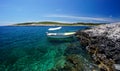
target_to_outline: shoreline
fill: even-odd
[[[8,26],[99,26],[97,25],[50,25],[52,24],[48,25],[42,25],[44,24],[40,25],[5,25]]]
[[[30,22],[20,23],[8,25],[9,26],[97,26],[103,24],[108,24],[106,23],[86,23],[82,22],[72,23],[64,23],[60,22],[48,21],[44,21],[42,22]]]

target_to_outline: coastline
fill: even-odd
[[[101,24],[107,24],[105,23],[85,23],[81,22],[75,23],[66,23],[58,22],[48,21],[44,21],[42,22],[30,22],[20,23],[9,25],[7,26],[97,26]]]
[[[49,24],[44,25],[46,24],[40,24],[38,25],[6,25],[9,26],[98,26],[96,25],[72,25],[74,24],[70,25],[61,25]]]
[[[88,51],[95,63],[97,64],[101,71],[113,71],[120,70],[120,67],[117,67],[116,64],[119,66],[120,64],[120,52],[119,54],[120,50],[120,23],[116,23],[118,24],[110,24],[97,26],[90,29],[80,31],[76,32],[76,36],[79,40],[81,44],[84,48],[84,49]]]

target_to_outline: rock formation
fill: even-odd
[[[99,67],[101,71],[114,71],[119,70],[119,67],[116,68],[115,64],[118,64],[119,66],[120,62],[120,23],[112,23],[114,24],[99,25],[101,26],[92,27],[91,29],[83,30],[81,32],[81,30],[76,33],[76,37],[80,40],[81,45],[88,51],[96,64],[98,64],[98,68]]]

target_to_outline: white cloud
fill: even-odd
[[[78,16],[65,15],[53,14],[49,15],[44,16],[46,17],[50,17],[53,18],[51,17],[56,18],[64,18],[71,19],[82,20],[91,21],[95,21],[108,22],[114,22],[118,21],[118,20],[110,18],[111,17],[107,18],[102,18],[94,17],[90,17]]]
[[[42,20],[45,21],[51,21],[64,23],[75,23],[70,21],[69,21],[57,20]]]

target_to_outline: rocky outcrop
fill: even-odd
[[[113,24],[102,25],[95,27],[94,27],[90,29],[79,31],[76,33],[76,37],[80,40],[81,45],[91,54],[91,56],[96,64],[98,64],[98,66],[101,70],[102,71],[117,71],[114,69],[116,69],[114,64],[120,64],[120,23],[115,23]]]

